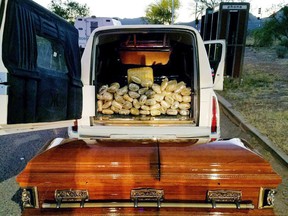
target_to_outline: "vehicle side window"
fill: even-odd
[[[61,73],[68,73],[68,70],[66,64],[64,52],[64,48],[61,43],[36,35],[37,49],[37,65],[38,67],[54,71]]]
[[[205,44],[206,51],[209,58],[210,66],[211,66],[213,79],[215,78],[215,74],[217,70],[219,64],[221,60],[222,49],[222,45],[217,43],[218,44]]]

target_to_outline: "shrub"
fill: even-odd
[[[279,45],[284,46],[287,48],[288,48],[288,38],[287,37],[283,37],[282,36],[281,41]]]
[[[287,52],[287,48],[284,46],[279,45],[279,46],[276,47],[276,53],[278,58],[284,58]]]
[[[271,34],[270,30],[265,28],[260,28],[262,29],[257,29],[253,32],[254,42],[254,46],[259,47],[268,47],[273,45],[274,39],[273,34]]]
[[[262,28],[255,30],[254,35],[253,33],[254,41],[254,45],[262,47],[263,46],[269,46],[273,45],[274,40],[280,41],[282,44],[281,45],[287,46],[288,44],[287,40],[288,36],[287,28],[288,24],[288,6],[284,6],[281,10],[269,17],[263,24]]]

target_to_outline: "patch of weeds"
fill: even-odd
[[[255,70],[249,72],[243,76],[243,80],[242,85],[243,88],[258,88],[265,87],[265,88],[270,86],[278,79],[275,75],[268,73],[264,71],[255,71]]]
[[[287,93],[288,91],[288,84],[282,77],[281,73],[277,73],[273,68],[273,62],[271,62],[271,67],[265,67],[254,64],[246,64],[241,78],[234,79],[227,77],[224,80],[224,90],[218,93],[231,103],[234,109],[240,112],[246,120],[248,122],[259,130],[262,134],[267,136],[273,143],[283,149],[288,154],[288,149],[287,138],[288,134],[287,130],[288,126],[288,109],[287,111],[288,101]]]
[[[279,80],[278,76],[275,76],[274,74],[259,70],[250,70],[245,73],[241,79],[239,78],[234,78],[226,77],[224,80],[224,91],[243,90],[253,89],[265,87],[266,88],[271,86],[275,81]]]
[[[284,58],[287,52],[287,48],[284,46],[277,46],[276,49],[276,53],[278,58]]]
[[[278,111],[274,109],[270,109],[265,107],[255,108],[254,106],[254,110],[240,110],[244,117],[246,119],[259,130],[262,134],[266,136],[276,145],[284,150],[284,152],[288,153],[287,135],[288,135],[287,131],[288,125],[288,111]]]
[[[275,89],[274,84],[277,79],[278,81],[278,77],[273,75],[273,74],[266,73],[262,71],[250,70],[245,73],[241,79],[239,78],[234,78],[226,77],[224,80],[224,89],[222,93],[221,94],[228,99],[237,100],[237,98],[240,99],[244,99],[248,97],[250,98],[253,97],[257,97],[264,92],[269,94],[270,92],[275,91]]]
[[[225,76],[224,83],[224,91],[227,90],[231,90],[238,89],[241,83],[241,79],[236,79],[238,78],[234,79],[232,78],[227,76],[226,78]]]

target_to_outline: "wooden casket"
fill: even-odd
[[[31,160],[23,171],[18,175],[17,180],[22,189],[22,198],[24,209],[23,215],[43,215],[47,214],[66,215],[132,215],[136,214],[149,215],[178,215],[190,213],[190,215],[216,215],[220,213],[230,215],[273,215],[273,206],[275,190],[282,180],[264,159],[242,145],[240,141],[220,141],[198,145],[194,145],[193,141],[181,142],[162,142],[158,140],[131,140],[119,141],[97,140],[86,142],[82,140],[70,140],[48,150],[44,151]]]

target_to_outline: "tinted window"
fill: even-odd
[[[37,36],[36,35],[37,47],[37,65],[38,67],[62,73],[68,73],[68,72],[65,59],[64,50],[64,49],[61,43],[53,41],[43,37]]]
[[[217,71],[218,67],[219,64],[221,60],[222,50],[223,48],[221,44],[220,43],[218,44],[205,44],[206,51],[209,58],[210,66],[211,66],[213,79],[215,78],[214,76]]]

